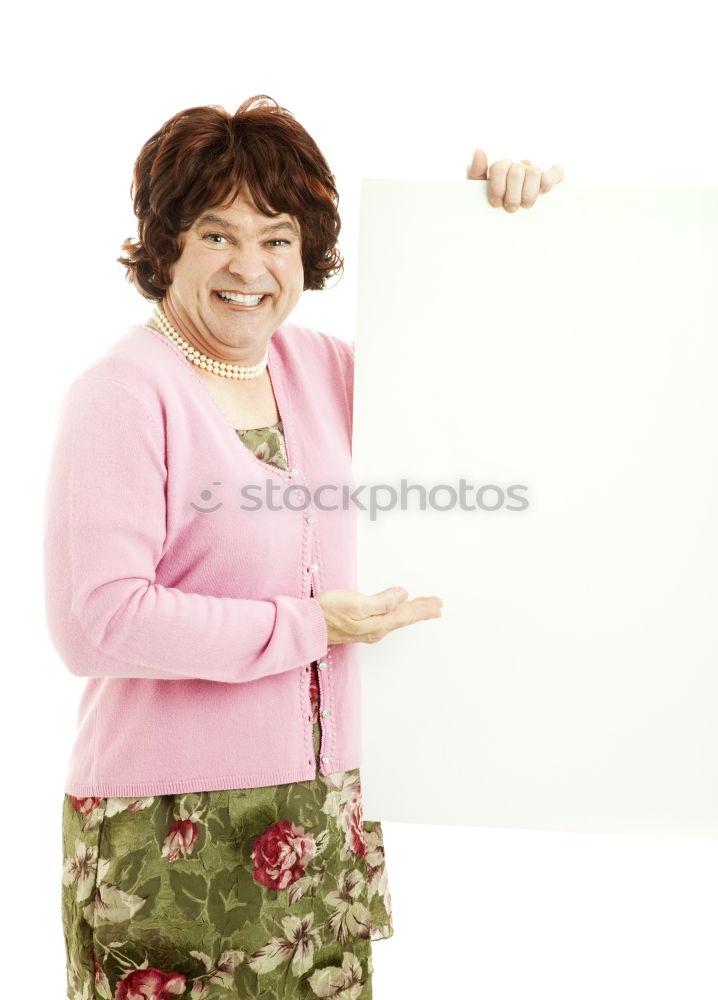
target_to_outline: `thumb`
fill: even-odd
[[[467,167],[467,179],[488,179],[488,158],[486,152],[479,149],[474,150],[471,162]]]

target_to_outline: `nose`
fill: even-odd
[[[228,266],[229,270],[234,276],[238,277],[247,289],[251,289],[262,278],[266,271],[259,248],[248,245],[242,247],[236,246],[230,258]]]

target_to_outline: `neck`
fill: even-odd
[[[159,302],[155,307],[152,326],[173,341],[189,361],[198,368],[227,379],[255,380],[262,375],[268,364],[269,347],[265,348],[264,356],[259,362],[251,366],[240,366],[235,363],[213,358],[203,352],[184,339],[168,318]]]
[[[188,335],[188,325],[183,322],[171,299],[171,295],[167,294],[164,299],[157,303],[157,307],[178,334],[190,345],[191,349],[198,351],[213,361],[222,362],[242,368],[251,368],[261,363],[266,353],[267,347],[266,343],[259,349],[254,345],[244,348],[228,348],[220,344],[220,351],[230,350],[251,352],[252,358],[227,357],[224,353],[217,355],[217,348],[210,346],[205,346],[194,330]]]

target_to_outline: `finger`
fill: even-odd
[[[544,193],[550,190],[557,184],[563,181],[565,176],[564,168],[559,165],[553,165],[549,170],[544,172],[542,176],[540,191]]]
[[[380,626],[387,631],[427,619],[441,617],[443,603],[441,599],[436,597],[419,597],[409,601],[403,602],[392,611],[384,615]]]
[[[414,599],[418,602],[420,602],[419,607],[422,618],[428,618],[441,617],[443,606],[443,600],[435,596],[429,597],[422,597]]]
[[[506,176],[506,190],[504,198],[504,207],[507,211],[512,212],[518,211],[521,205],[524,180],[526,171],[526,167],[520,163],[511,163]]]
[[[397,605],[406,600],[408,596],[408,592],[405,587],[396,586],[387,589],[375,595],[362,595],[362,599],[359,603],[359,614],[361,618],[370,618],[371,616],[382,615],[393,610]]]
[[[519,161],[527,165],[531,165],[531,161],[527,159],[526,159]]]
[[[488,172],[489,173],[487,189],[487,193],[490,203],[496,207],[503,204],[506,187],[506,177],[511,164],[510,159],[501,159],[493,163]]]
[[[473,154],[471,162],[467,168],[467,179],[487,179],[487,172],[488,162],[487,155],[484,150],[476,149]]]
[[[536,166],[530,166],[526,171],[523,186],[521,205],[527,208],[534,205],[539,195],[542,175],[542,171],[540,167]]]
[[[421,621],[441,617],[443,603],[439,597],[420,597],[409,601],[403,601],[394,610],[367,620],[360,625],[358,634],[364,642],[376,642],[394,630]]]

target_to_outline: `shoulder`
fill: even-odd
[[[170,352],[179,352],[170,341],[149,327],[138,325],[129,327],[108,344],[78,372],[73,382],[89,378],[109,378],[119,381],[126,380],[130,386],[138,387],[167,371],[167,365],[161,363],[167,360]]]
[[[298,324],[285,322],[273,334],[271,341],[277,352],[289,365],[300,367],[314,367],[323,365],[329,368],[339,368],[347,372],[353,371],[354,361],[354,344],[322,331]]]
[[[162,341],[156,332],[145,326],[131,326],[107,346],[81,369],[67,387],[62,402],[63,410],[82,409],[89,415],[101,415],[102,411],[112,412],[113,408],[121,407],[125,414],[132,409],[149,417],[157,428],[162,425],[162,399],[171,380],[172,365],[168,364],[170,353],[178,349],[167,340]]]

